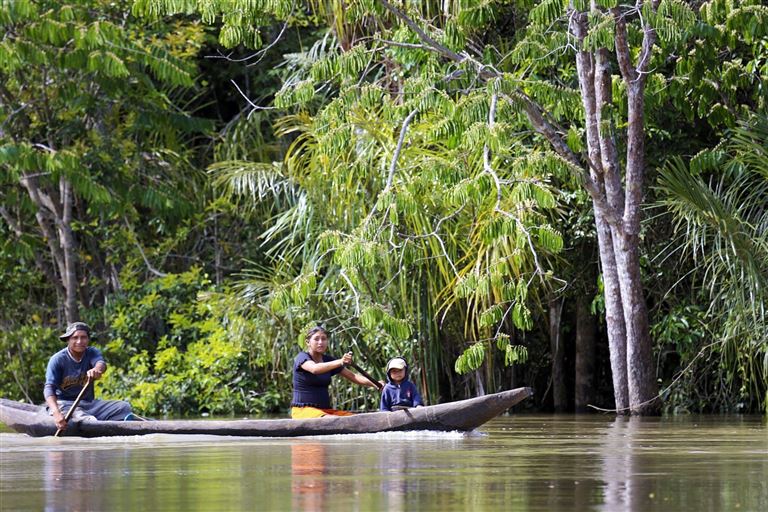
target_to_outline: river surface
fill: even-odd
[[[522,415],[497,418],[473,434],[420,432],[285,438],[253,438],[157,435],[93,439],[71,438],[33,438],[13,433],[0,433],[0,511],[237,511],[241,510],[450,511],[743,511],[768,512],[768,429],[764,418],[695,416],[668,418],[616,418],[608,416]]]

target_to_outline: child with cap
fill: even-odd
[[[415,407],[424,405],[416,386],[412,382],[408,380],[408,367],[406,361],[401,357],[395,357],[389,361],[386,368],[387,382],[382,392],[380,406],[380,411],[391,411],[398,408]]]

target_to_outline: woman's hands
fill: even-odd
[[[347,367],[353,363],[353,353],[351,352],[347,352],[347,353],[343,355],[341,359],[342,365],[343,367]]]

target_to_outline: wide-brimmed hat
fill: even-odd
[[[90,337],[90,327],[86,323],[82,322],[76,322],[69,324],[65,332],[58,337],[61,339],[66,340],[73,335],[76,331],[81,330],[86,332]]]
[[[403,358],[399,357],[395,357],[388,362],[386,369],[387,374],[392,369],[403,369],[407,368],[407,363]]]

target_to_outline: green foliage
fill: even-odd
[[[551,271],[575,280],[593,260],[594,225],[577,178],[582,169],[553,152],[525,119],[526,97],[536,101],[577,158],[586,151],[584,112],[574,64],[574,50],[615,49],[613,8],[626,9],[632,58],[636,58],[640,23],[649,23],[657,34],[645,96],[648,120],[649,170],[674,153],[694,154],[690,164],[669,163],[664,184],[676,197],[677,230],[690,238],[683,246],[712,287],[698,287],[697,300],[712,302],[713,308],[671,305],[648,289],[665,313],[653,327],[659,346],[672,344],[686,361],[696,358],[704,338],[693,326],[699,321],[721,336],[715,373],[739,396],[757,402],[768,361],[760,328],[746,337],[740,325],[762,325],[738,289],[737,268],[745,272],[748,292],[761,291],[754,275],[763,271],[760,210],[755,175],[743,178],[749,155],[717,144],[723,129],[750,111],[764,107],[767,59],[765,8],[758,0],[704,2],[697,12],[688,1],[662,0],[657,7],[612,0],[415,3],[400,6],[432,39],[458,53],[461,63],[437,54],[405,23],[372,0],[295,3],[284,0],[136,0],[131,9],[142,21],[124,17],[128,5],[89,1],[64,3],[0,2],[0,20],[7,36],[0,42],[0,82],[18,98],[0,103],[0,127],[16,138],[0,142],[2,201],[23,224],[24,235],[3,246],[3,261],[28,269],[45,249],[45,240],[34,231],[34,209],[19,183],[23,173],[45,172],[40,177],[52,191],[60,177],[72,182],[78,198],[75,232],[84,240],[79,252],[91,259],[82,281],[125,293],[108,308],[110,372],[104,386],[110,395],[130,397],[141,410],[151,414],[272,410],[288,403],[291,364],[307,326],[321,321],[331,330],[332,354],[350,349],[371,368],[381,367],[391,355],[404,354],[425,379],[427,396],[459,381],[449,370],[465,373],[484,367],[491,376],[496,360],[512,366],[544,351],[545,322],[539,321],[541,294],[552,291]],[[206,37],[194,19],[215,27],[219,43],[236,55],[247,47],[266,50],[252,56],[283,55],[283,63],[243,69],[250,85],[280,79],[278,92],[253,85],[245,94],[278,108],[241,115],[224,129],[206,178],[191,149],[204,144],[190,135],[210,128],[184,112],[199,99],[188,89],[196,72],[193,61]],[[627,89],[611,57],[613,103],[604,109],[600,131],[613,133],[621,154],[625,141]],[[337,406],[375,407],[375,399],[342,382],[332,388]],[[577,49],[567,27],[575,10],[588,13],[585,43]],[[186,261],[214,261],[218,287]],[[659,268],[649,283],[675,274],[677,268]],[[651,220],[641,235],[651,247],[656,225]],[[509,343],[512,336],[527,331],[526,346]],[[199,250],[203,240],[214,240],[215,254]],[[37,297],[16,292],[10,295],[21,304]],[[686,397],[701,389],[687,378]],[[2,224],[2,235],[17,236],[11,226]],[[211,184],[220,197],[207,204]],[[740,305],[726,311],[715,306],[731,302]],[[601,288],[593,306],[603,309]],[[149,281],[149,265],[161,265]],[[217,63],[212,73],[229,77]],[[54,151],[43,149],[54,135]]]
[[[454,368],[457,373],[461,374],[476,370],[480,367],[485,360],[486,354],[486,344],[482,342],[477,342],[466,349],[456,360]]]
[[[487,344],[484,342],[477,342],[468,348],[457,358],[454,368],[458,374],[465,374],[480,368],[488,356],[487,351]],[[497,348],[503,352],[505,364],[509,366],[516,364],[524,364],[528,358],[528,352],[526,347],[509,343],[509,337],[502,334],[497,337],[496,342]]]
[[[47,276],[48,296],[63,296],[63,261],[61,233],[71,232],[74,242],[66,257],[75,263],[79,290],[69,290],[71,296],[78,293],[87,308],[121,285],[115,278],[122,266],[140,258],[142,236],[154,241],[159,233],[168,230],[197,209],[202,198],[199,189],[202,175],[191,166],[192,149],[185,144],[210,129],[210,124],[193,118],[182,108],[196,102],[190,88],[197,68],[192,60],[205,37],[200,25],[155,23],[150,29],[136,24],[136,20],[124,17],[128,3],[87,0],[74,2],[0,2],[3,35],[0,41],[0,96],[0,173],[3,177],[0,198],[14,237],[36,252],[35,269]]]
[[[695,343],[691,348],[682,347],[678,349],[685,363],[691,359],[691,353],[698,350],[719,355],[720,363],[716,372],[723,385],[735,390],[733,394],[751,406],[762,407],[762,397],[766,392],[766,377],[764,361],[766,356],[768,325],[765,310],[768,268],[768,242],[765,228],[768,218],[765,199],[768,195],[768,122],[764,116],[754,116],[743,122],[734,132],[730,141],[710,156],[700,156],[695,160],[699,173],[690,173],[682,160],[672,160],[661,173],[659,187],[664,195],[663,203],[674,216],[676,232],[681,236],[671,247],[693,260],[694,289],[707,296],[710,302],[706,324],[714,339],[712,344]],[[670,317],[661,324],[662,334],[676,324]],[[717,173],[711,183],[705,182],[705,174]],[[722,407],[728,409],[739,408],[730,403]]]
[[[701,23],[686,29],[692,39],[689,47],[676,58],[676,74],[670,84],[670,97],[678,111],[690,119],[704,119],[713,127],[725,126],[734,127],[737,119],[757,109],[765,109],[767,97],[765,88],[760,85],[768,74],[768,49],[764,41],[768,9],[757,0],[744,0],[737,2],[722,0],[713,0],[703,4],[700,9]],[[670,19],[688,22],[691,16],[679,2],[668,2]],[[673,41],[678,45],[683,41]]]
[[[205,412],[220,414],[273,411],[284,405],[283,391],[275,383],[263,390],[260,386],[269,381],[264,377],[272,362],[269,358],[255,356],[255,327],[233,310],[230,304],[214,291],[209,280],[199,269],[194,268],[184,274],[173,274],[145,283],[133,285],[113,305],[110,313],[109,340],[103,350],[112,367],[104,382],[105,393],[130,400],[137,410],[150,415],[183,415]]]
[[[65,346],[58,337],[58,333],[56,329],[39,324],[30,324],[11,330],[3,329],[0,333],[0,395],[9,399],[23,399],[32,403],[39,403],[43,401],[43,389],[45,382],[45,372],[48,360],[54,353],[60,350]]]
[[[680,355],[683,365],[693,361],[701,347],[708,341],[709,337],[707,330],[707,317],[706,312],[693,305],[687,305],[676,308],[665,315],[660,322],[653,325],[651,330],[653,338],[658,346],[660,351],[667,350],[672,347]]]

